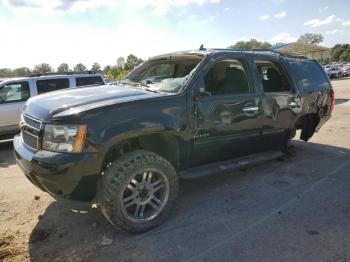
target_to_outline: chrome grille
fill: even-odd
[[[35,151],[39,150],[39,135],[42,124],[42,122],[36,119],[29,116],[23,114],[22,116],[23,122],[24,122],[21,130],[21,134],[22,140],[25,146]]]
[[[26,125],[34,129],[39,130],[40,130],[41,126],[41,121],[35,119],[26,115],[23,115],[23,119]]]
[[[38,137],[25,130],[22,130],[21,134],[24,145],[36,151],[38,148]]]

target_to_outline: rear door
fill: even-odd
[[[301,102],[297,92],[292,87],[292,82],[286,70],[280,60],[272,57],[256,57],[254,60],[255,69],[258,71],[256,75],[263,91],[262,99],[263,117],[263,135],[264,149],[273,149],[280,148],[284,142],[292,124],[301,110],[300,106]]]
[[[30,85],[29,81],[17,81],[15,82],[11,82],[0,85],[0,134],[4,134],[11,133],[17,129],[20,119],[20,114],[22,110],[23,106],[25,102],[30,96]]]
[[[200,76],[201,80],[201,92],[195,99],[192,113],[195,124],[195,128],[193,136],[193,149],[191,157],[191,164],[197,165],[216,161],[220,161],[256,152],[258,146],[262,124],[261,117],[262,113],[260,105],[260,95],[257,91],[252,80],[248,56],[241,54],[232,54],[224,58],[212,59],[210,63]]]

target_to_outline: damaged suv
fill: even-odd
[[[306,141],[329,119],[334,106],[334,93],[328,78],[317,61],[299,57],[284,56],[271,51],[245,51],[229,49],[202,49],[156,56],[150,59],[129,73],[125,78],[114,85],[65,90],[46,94],[29,99],[22,112],[21,129],[14,139],[14,149],[17,162],[32,183],[55,198],[83,201],[96,201],[106,218],[116,227],[132,232],[142,232],[160,225],[170,213],[178,192],[178,179],[199,176],[228,168],[248,161],[253,161],[285,149],[297,130],[301,130],[301,139]]]

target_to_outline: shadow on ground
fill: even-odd
[[[349,101],[349,99],[335,99],[335,105],[339,105],[345,103]]]
[[[274,252],[273,247],[300,238],[315,244],[317,225],[310,229],[308,224],[322,221],[332,219],[325,215],[321,216],[299,206],[298,201],[311,193],[316,196],[327,193],[314,190],[321,182],[328,179],[340,163],[347,163],[350,153],[348,149],[318,144],[294,141],[297,152],[294,157],[281,161],[273,161],[259,165],[243,171],[180,182],[181,188],[177,205],[171,217],[161,226],[151,231],[141,234],[130,234],[116,230],[104,219],[98,209],[90,209],[87,213],[73,212],[68,208],[57,202],[50,204],[32,232],[29,241],[29,253],[31,261],[169,261],[188,260],[192,258],[213,259],[207,252],[223,241],[229,239],[231,244],[225,252],[237,247],[238,253],[243,256],[240,261],[245,261],[243,251],[247,247],[241,237],[249,237],[250,251],[254,249],[257,239],[266,239],[259,244],[266,247],[265,254],[256,254],[267,259],[260,261],[281,261],[285,252],[304,252],[316,252],[313,246],[311,250],[304,244],[293,243],[293,249],[288,247],[282,252]],[[254,232],[266,224],[276,223],[276,232],[268,232],[263,237]],[[296,219],[286,219],[282,220],[283,216],[290,216],[295,212],[301,212]],[[316,201],[311,206],[316,206],[325,201]],[[341,211],[349,215],[350,209]],[[271,241],[271,249],[267,246]],[[216,256],[221,256],[219,251]]]
[[[350,79],[349,75],[348,77],[334,78],[331,79],[332,83],[334,81],[338,81],[349,80]]]

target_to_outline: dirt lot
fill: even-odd
[[[0,260],[11,261],[270,261],[321,261],[344,262],[350,261],[350,101],[350,79],[333,81],[337,97],[335,111],[330,121],[307,143],[295,140],[296,156],[288,160],[265,163],[250,169],[223,175],[182,182],[178,204],[171,218],[164,224],[155,230],[142,234],[134,235],[116,231],[105,220],[97,209],[92,209],[87,212],[74,211],[56,202],[48,195],[42,192],[29,183],[16,165],[12,155],[12,143],[0,143]]]

